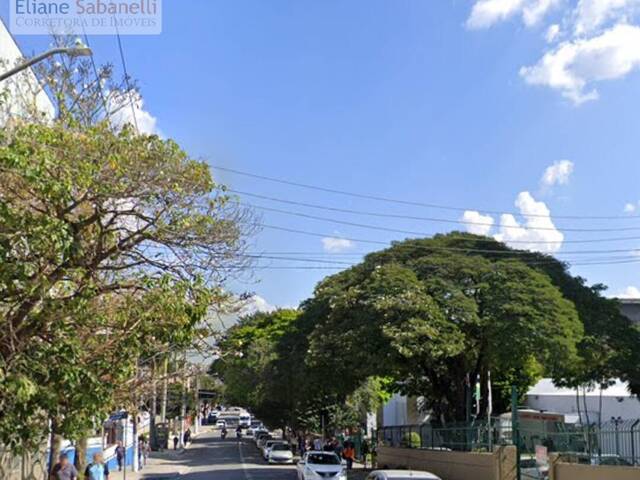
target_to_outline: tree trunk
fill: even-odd
[[[74,465],[82,479],[83,477],[87,462],[87,449],[88,437],[85,433],[77,440],[76,445],[76,451],[74,461]]]
[[[49,471],[51,475],[53,468],[57,462],[61,451],[62,437],[58,433],[58,425],[56,419],[52,419],[51,422],[50,440],[49,463]]]

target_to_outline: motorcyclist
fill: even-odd
[[[239,440],[242,436],[242,429],[239,425],[236,429],[236,436]]]
[[[227,431],[226,427],[223,427],[221,431],[221,435],[222,439],[225,439],[227,435]]]

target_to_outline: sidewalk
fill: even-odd
[[[149,480],[162,479],[164,480],[175,479],[187,473],[188,467],[183,465],[183,460],[185,454],[193,443],[189,443],[186,448],[175,450],[171,449],[160,452],[152,452],[147,460],[147,464],[140,471],[136,472],[131,471],[131,466],[129,466],[126,472],[126,480]],[[108,480],[124,480],[125,476],[124,472],[116,471],[112,470]],[[200,428],[199,436],[207,430]],[[191,438],[198,438],[194,434]]]

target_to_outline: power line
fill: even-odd
[[[285,204],[317,209],[327,211],[384,218],[392,218],[453,224],[493,227],[492,226],[510,229],[521,229],[547,231],[556,231],[560,230],[570,232],[607,232],[630,231],[636,231],[640,230],[640,226],[635,227],[601,228],[580,228],[550,227],[518,226],[501,223],[478,222],[463,220],[444,219],[442,218],[383,213],[350,209],[340,208],[273,197],[242,191],[231,189],[227,189],[229,192],[251,197]],[[259,205],[257,208],[266,208]],[[522,215],[526,217],[529,215]]]
[[[103,105],[107,119],[109,121],[110,113],[106,99],[103,91],[101,79],[95,61],[94,56],[90,54],[90,59],[95,76],[99,92]],[[85,43],[87,47],[91,48],[88,36],[85,29],[84,25],[82,25],[84,36]]]
[[[113,22],[115,27],[118,46],[119,50],[124,73],[125,77],[125,82],[127,89],[127,93],[132,112],[134,123],[138,135],[140,132],[138,124],[136,111],[134,103],[128,74],[123,47],[117,24],[117,22]]]
[[[399,233],[408,235],[427,236],[433,235],[430,233],[398,229],[354,222],[345,221],[298,212],[288,211],[244,203],[245,206],[278,213],[286,215],[295,216],[309,219],[362,228],[393,233]],[[623,241],[635,241],[640,240],[640,236],[632,236],[630,237],[618,237],[574,240],[509,240],[508,242],[512,244],[522,244],[529,245],[533,244],[550,245],[555,245],[567,243],[601,243]],[[333,235],[323,235],[331,237]]]
[[[384,246],[388,248],[407,247],[413,247],[427,250],[446,251],[454,251],[470,253],[487,253],[501,255],[527,255],[538,254],[551,255],[547,253],[534,251],[486,249],[463,247],[434,246],[422,245],[394,245],[390,242],[359,238],[341,236],[337,237],[333,234],[314,232],[275,225],[260,223],[252,226],[293,233],[321,238],[338,238],[355,242],[367,244]],[[563,252],[563,254],[582,254],[605,253],[628,253],[638,251],[634,249],[608,249],[606,250],[585,250]],[[462,241],[476,240],[478,241],[495,242],[489,238],[484,239],[477,236],[473,238],[461,236],[452,238]],[[410,239],[415,241],[421,239]]]
[[[238,175],[266,181],[329,193],[377,201],[399,204],[453,211],[462,212],[470,210],[475,210],[498,215],[505,214],[520,215],[520,212],[514,212],[464,207],[420,202],[394,198],[354,192],[319,186],[272,177],[251,173],[217,165],[210,165],[215,169]],[[555,218],[559,218],[581,220],[623,220],[636,218],[640,218],[640,215],[619,215],[597,216],[565,215],[554,215]],[[546,218],[548,215],[536,214],[527,214],[526,217],[539,217]]]

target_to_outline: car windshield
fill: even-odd
[[[338,465],[341,463],[339,458],[335,455],[331,454],[310,454],[307,459],[307,462],[311,464],[330,465]]]
[[[272,451],[287,451],[290,449],[289,445],[285,444],[276,444],[272,446]]]

